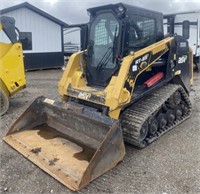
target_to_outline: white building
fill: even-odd
[[[29,32],[29,36],[32,36],[32,50],[24,51],[24,55],[25,69],[42,69],[56,67],[62,67],[64,64],[64,60],[63,29],[69,25],[52,16],[32,5],[26,2],[21,4],[1,10],[0,11],[1,15],[13,17],[16,21],[16,27],[22,32]],[[7,42],[5,34],[1,30],[0,39],[1,42]]]
[[[189,25],[189,35],[188,42],[189,40],[189,45],[193,50],[194,58],[194,62],[197,63],[199,62],[200,52],[200,10],[194,10],[196,11],[179,12],[177,13],[164,15],[164,29],[166,34],[167,32],[173,34],[175,33],[179,35],[183,35],[183,33],[184,25]]]

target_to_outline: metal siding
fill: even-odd
[[[16,22],[16,27],[18,27],[20,31],[27,31],[32,32],[32,38],[33,50],[29,51],[24,51],[24,53],[36,53],[43,52],[41,53],[48,52],[62,52],[61,31],[62,30],[61,26],[36,13],[26,8],[22,8],[3,14],[6,16],[10,16],[15,18]],[[4,35],[0,35],[0,40],[6,40]]]
[[[188,14],[184,14],[176,15],[175,20],[175,22],[181,22],[185,20],[193,21],[197,21],[198,17],[198,13],[190,13]]]
[[[190,38],[188,39],[189,43],[189,45],[193,50],[193,54],[199,55],[199,49],[197,49],[196,44],[199,44],[200,42],[200,38],[198,38],[198,34],[197,34],[199,30],[198,28],[200,27],[192,25],[190,27]],[[187,14],[182,14],[178,15],[178,13],[175,18],[175,23],[182,22],[185,20],[189,20],[191,22],[197,22],[200,17],[200,13],[189,13]],[[182,25],[175,25],[175,33],[180,34],[178,35],[182,35]]]
[[[52,68],[56,68],[63,67],[64,63],[64,54],[61,52],[48,52],[44,53],[24,53],[24,57],[25,69],[28,70],[45,69]]]

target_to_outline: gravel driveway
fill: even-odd
[[[145,149],[139,150],[127,144],[126,145],[126,156],[123,162],[112,170],[94,181],[87,187],[78,193],[157,193],[161,194],[176,193],[192,193],[190,194],[200,193],[200,73],[195,74],[194,86],[192,87],[191,98],[193,105],[193,112],[191,118],[178,126]],[[57,84],[63,72],[62,70],[45,70],[37,71],[27,72],[27,88],[10,99],[10,108],[7,114],[1,117],[0,144],[1,169],[0,170],[0,193],[38,193],[74,193],[40,169],[6,144],[1,140],[8,130],[10,126],[18,117],[31,103],[37,97],[43,95],[52,99],[60,100],[57,90]]]

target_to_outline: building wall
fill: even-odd
[[[38,14],[26,8],[21,8],[4,14],[5,16],[9,16],[15,18],[16,22],[16,27],[21,31],[25,31],[32,32],[32,42],[33,46],[31,51],[24,51],[24,53],[28,53],[51,52],[62,52],[61,35],[62,30],[61,26]],[[6,40],[4,35],[0,35],[0,40]]]
[[[190,25],[190,32],[188,42],[189,40],[189,45],[193,50],[193,54],[197,56],[200,56],[200,50],[197,45],[200,45],[200,12],[193,12],[195,13],[191,13],[177,14],[175,17],[174,23],[175,21],[174,31],[176,34],[181,35],[183,34],[182,29],[182,25],[176,25],[176,23],[181,23],[185,20],[187,20],[191,22],[197,22],[197,25]],[[166,25],[165,27],[165,33],[167,30]]]
[[[9,16],[15,18],[16,22],[16,27],[22,32],[32,32],[32,50],[27,50],[23,51],[24,55],[24,62],[26,70],[39,69],[53,68],[62,67],[64,64],[64,53],[62,49],[63,46],[61,33],[63,33],[62,27],[58,24],[36,13],[29,9],[25,8],[21,8],[2,15]],[[0,31],[0,42],[4,42],[8,43],[10,42],[6,35],[5,35],[3,31]]]
[[[189,20],[191,22],[198,22],[198,25],[191,25],[190,28],[190,33],[189,44],[191,48],[192,46],[193,52],[194,54],[198,56],[200,55],[199,50],[196,45],[200,45],[200,33],[199,35],[200,26],[199,22],[200,18],[200,13],[190,13],[188,14],[181,14],[176,16],[175,19],[175,23],[179,22],[183,22],[185,20]],[[175,32],[178,34],[182,34],[182,30],[181,26],[175,26]]]

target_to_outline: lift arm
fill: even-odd
[[[1,16],[0,19],[0,30],[3,30],[8,37],[12,43],[14,43],[18,42],[17,37],[16,29],[15,24],[15,19],[11,17],[3,16]]]

